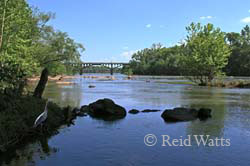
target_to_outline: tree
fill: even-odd
[[[77,43],[72,39],[69,37],[67,33],[59,31],[56,31],[52,28],[48,28],[47,26],[45,31],[44,29],[41,38],[36,44],[36,46],[34,50],[35,52],[35,57],[38,61],[40,67],[43,68],[47,68],[50,72],[50,74],[57,75],[55,74],[66,73],[70,74],[73,72],[74,68],[70,67],[71,66],[66,64],[75,63],[81,63],[80,57],[81,57],[80,51],[81,52],[85,50],[82,44],[78,43]]]
[[[248,25],[247,25],[242,29],[241,33],[234,33],[236,32],[227,33],[226,38],[230,47],[232,50],[232,54],[230,55],[228,64],[225,68],[224,71],[226,71],[227,75],[234,76],[250,76],[250,29]]]
[[[36,21],[36,24],[39,30],[39,37],[35,40],[33,45],[34,47],[33,54],[38,63],[40,68],[46,68],[50,71],[48,72],[53,75],[65,73],[66,74],[71,74],[76,71],[74,66],[74,68],[66,64],[73,63],[81,63],[80,57],[81,55],[80,53],[85,50],[82,44],[76,42],[69,37],[67,33],[56,30],[51,26],[47,25],[48,21],[55,18],[55,14],[51,13],[45,13],[41,12],[37,9],[34,9],[33,14]]]
[[[221,32],[220,28],[214,28],[213,24],[208,24],[202,27],[200,23],[196,24],[192,23],[190,26],[186,27],[188,34],[183,55],[184,74],[188,76],[191,80],[196,82],[202,85],[206,85],[210,83],[215,77],[222,74],[222,69],[226,66],[228,62],[228,58],[231,52],[229,47],[225,41],[225,33]]]
[[[32,41],[35,36],[34,31],[37,31],[36,25],[32,16],[32,11],[25,0],[0,0],[0,76],[0,89],[8,87],[13,88],[17,88],[22,87],[23,82],[25,77],[31,74],[37,67],[36,62],[32,56],[31,52],[32,48]]]
[[[46,25],[48,21],[54,17],[54,14],[50,13],[43,13],[36,9],[32,9],[27,3],[26,0],[0,0],[0,76],[0,91],[6,88],[10,88],[14,90],[22,88],[25,83],[26,78],[39,73],[42,69],[47,68],[49,72],[53,74],[62,73],[71,73],[75,71],[75,68],[65,64],[69,63],[80,63],[80,52],[84,50],[84,48],[81,44],[77,43],[72,39],[66,33],[53,29],[53,27]]]
[[[163,48],[161,44],[153,44],[151,48],[146,48],[132,55],[132,59],[130,62],[130,66],[132,69],[134,74],[138,74],[157,75],[180,75],[180,68],[179,64],[180,56],[181,46],[176,46],[168,48],[164,47]]]

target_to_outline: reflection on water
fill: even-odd
[[[48,143],[48,139],[46,138],[40,138],[36,143],[30,144],[17,150],[13,153],[9,154],[4,154],[0,159],[0,165],[7,166],[27,166],[27,164],[31,166],[35,166],[37,158],[39,157],[40,160],[45,160],[52,154],[57,152],[58,150],[56,147],[52,148]]]
[[[112,81],[99,81],[92,79],[87,79],[81,78],[73,80],[77,84],[68,86],[58,86],[52,83],[47,87],[45,96],[52,99],[62,106],[70,105],[74,107],[91,103],[101,98],[109,98],[126,108],[127,111],[133,108],[138,110],[149,109],[158,109],[162,110],[182,106],[195,108],[208,107],[213,109],[212,118],[206,121],[194,120],[196,121],[169,124],[165,122],[160,116],[162,112],[148,113],[141,113],[134,115],[128,114],[124,119],[113,121],[107,121],[86,117],[78,118],[72,127],[61,129],[61,133],[48,140],[44,139],[29,145],[18,151],[20,157],[12,159],[7,165],[26,165],[28,164],[40,166],[47,165],[69,165],[73,166],[88,165],[137,165],[226,165],[239,165],[243,166],[249,164],[248,160],[250,152],[250,89],[234,89],[201,87],[186,85],[174,85],[158,83],[159,79],[163,82],[166,81],[185,81],[178,77],[138,77],[134,80],[124,80],[123,75],[115,75],[119,79]],[[189,135],[202,135],[209,135],[213,138],[217,137],[231,139],[231,147],[211,147],[194,145],[190,147],[162,147],[161,135],[168,135],[172,138],[186,137]],[[148,148],[143,142],[145,134],[155,134],[158,139],[157,145]],[[94,88],[88,88],[89,84],[97,86]],[[151,79],[150,83],[145,81]]]

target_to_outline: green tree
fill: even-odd
[[[222,73],[222,69],[226,66],[228,62],[228,58],[231,52],[229,47],[225,41],[225,33],[221,32],[220,28],[214,28],[213,24],[208,24],[203,27],[200,23],[196,24],[192,23],[191,25],[186,28],[188,35],[186,41],[185,48],[183,54],[183,58],[184,74],[188,76],[191,80],[200,84],[201,85],[206,85],[211,82],[214,78]]]
[[[181,46],[176,46],[168,48],[164,47],[163,48],[161,44],[153,44],[151,48],[146,48],[132,55],[132,59],[130,62],[130,66],[132,69],[134,74],[159,75],[180,75],[180,66],[179,66]]]
[[[37,64],[33,57],[31,53],[32,49],[32,41],[35,36],[34,32],[38,30],[32,15],[32,10],[28,5],[25,0],[0,0],[0,76],[0,88],[2,89],[6,87],[17,88],[22,87],[23,82],[24,78],[32,73],[37,68]]]
[[[227,33],[226,38],[230,47],[232,50],[232,52],[229,58],[229,60],[228,64],[225,68],[224,71],[226,71],[227,75],[234,76],[250,76],[250,29],[248,25],[242,29],[241,33],[234,33],[236,32]]]
[[[27,4],[26,0],[0,0],[0,76],[0,89],[11,88],[15,90],[17,89],[21,89],[25,83],[26,78],[39,73],[44,68],[48,68],[52,74],[65,73],[71,73],[75,72],[76,68],[66,64],[70,63],[80,63],[80,52],[84,51],[84,47],[69,37],[68,34],[57,30],[54,30],[53,27],[47,25],[48,21],[54,17],[54,14],[50,13],[42,13],[37,9],[33,9]]]
[[[40,67],[43,68],[47,68],[50,72],[50,74],[54,75],[63,73],[67,74],[71,74],[75,71],[73,70],[77,67],[72,67],[68,64],[77,63],[75,64],[81,63],[80,56],[81,58],[81,52],[85,50],[84,49],[83,45],[79,43],[77,43],[72,39],[69,37],[67,33],[59,31],[56,31],[52,28],[46,27],[43,31],[42,35],[38,42],[37,41],[36,46],[34,50],[35,54],[35,57],[38,61]]]

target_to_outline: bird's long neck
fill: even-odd
[[[48,107],[48,102],[47,100],[45,107],[45,111],[43,111],[47,113],[48,112],[47,105]]]

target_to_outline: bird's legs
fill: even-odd
[[[45,129],[48,134],[49,132],[48,127],[45,125],[44,124],[44,129]]]
[[[41,123],[40,126],[40,130],[43,136],[43,123]]]

